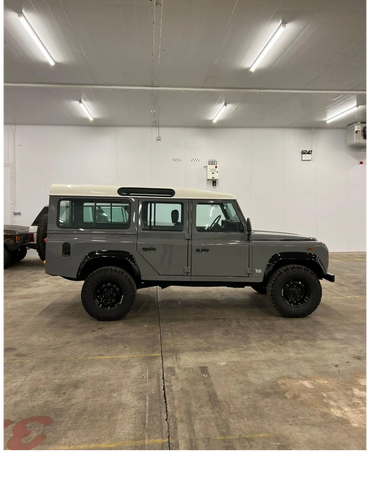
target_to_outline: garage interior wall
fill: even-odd
[[[262,229],[293,232],[314,236],[326,243],[331,252],[362,251],[366,250],[365,211],[366,201],[365,152],[347,148],[344,129],[283,129],[233,128],[229,129],[163,128],[160,133],[163,140],[156,142],[157,130],[149,127],[113,127],[5,125],[4,145],[5,183],[6,188],[4,209],[6,217],[16,224],[29,225],[48,200],[48,190],[51,183],[105,184],[200,188],[232,193],[236,195],[246,217],[251,217],[253,229]],[[219,166],[220,181],[215,188],[206,179],[206,165],[209,159],[217,159]],[[301,162],[301,151],[305,149],[313,149],[313,161]]]

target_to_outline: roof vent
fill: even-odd
[[[168,188],[155,188],[133,187],[122,187],[117,190],[118,194],[122,196],[144,196],[167,197],[173,197],[175,194],[175,190]]]

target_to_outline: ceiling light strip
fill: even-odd
[[[40,50],[51,66],[55,65],[55,62],[51,55],[41,40],[28,21],[23,12],[19,14],[18,13],[18,17],[24,27],[30,35],[33,40]]]
[[[327,125],[328,124],[336,120],[341,118],[354,111],[358,108],[357,103],[346,110],[341,112],[334,116],[326,120]]]
[[[93,117],[81,99],[79,102],[79,103],[84,112],[91,122],[94,118]]]
[[[216,123],[220,117],[223,113],[227,106],[227,103],[224,103],[216,114],[213,120],[213,123]]]
[[[252,64],[250,68],[250,71],[254,71],[272,47],[276,42],[283,32],[286,26],[282,21],[268,42],[262,50],[258,55]]]

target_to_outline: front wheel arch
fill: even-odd
[[[265,272],[263,281],[263,285],[266,287],[271,277],[276,271],[282,267],[289,265],[300,265],[309,269],[320,279],[324,279],[323,278],[325,274],[323,267],[321,266],[319,257],[317,255],[310,253],[296,253],[281,253],[273,255],[269,260]]]

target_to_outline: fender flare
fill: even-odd
[[[264,283],[268,279],[272,272],[278,263],[289,261],[289,263],[293,263],[296,261],[303,264],[308,263],[315,263],[317,272],[319,278],[325,278],[326,274],[326,271],[320,259],[317,255],[313,253],[303,252],[281,252],[273,255],[269,260],[266,267],[264,275]]]
[[[141,277],[141,273],[138,265],[135,258],[131,253],[126,251],[110,250],[99,250],[97,251],[89,252],[82,261],[79,267],[77,274],[77,279],[81,278],[82,272],[90,262],[102,259],[107,259],[124,260],[129,262],[132,267],[135,274],[139,279]]]

